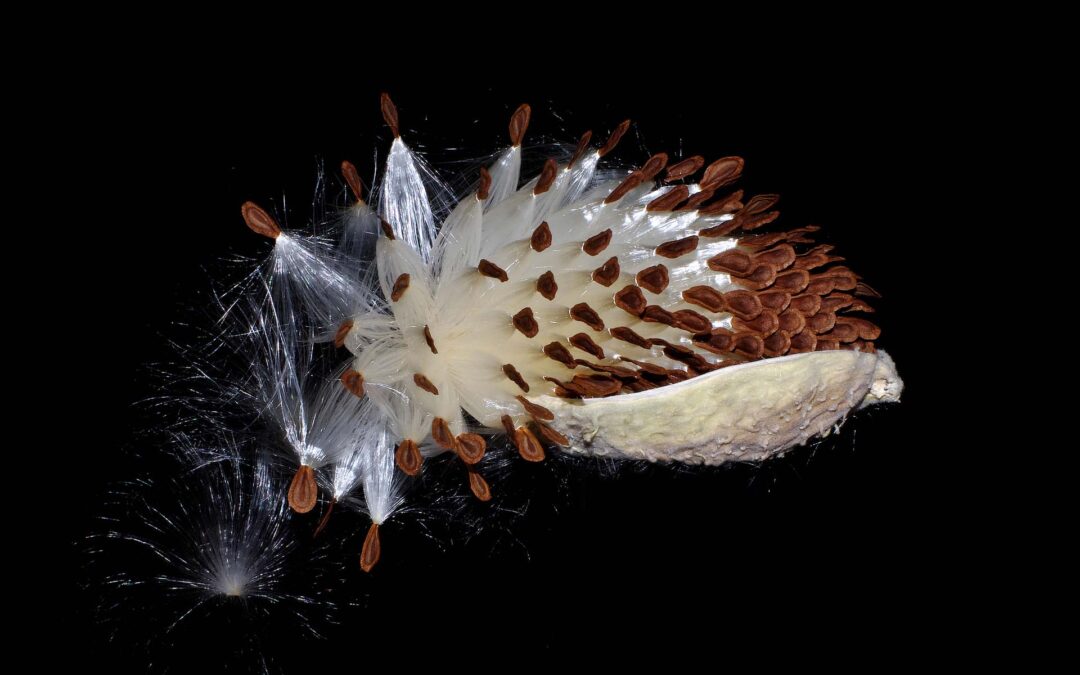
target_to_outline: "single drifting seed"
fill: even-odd
[[[341,170],[345,180],[355,199],[358,204],[363,204],[363,184],[358,171],[354,164],[346,160],[341,163]]]
[[[612,133],[605,145],[598,151],[598,155],[602,158],[614,150],[623,136],[629,128],[631,121],[628,119],[620,123]]]
[[[379,537],[379,527],[377,523],[372,523],[365,538],[360,557],[360,567],[365,572],[370,572],[378,562],[381,556],[381,545]]]
[[[242,215],[249,229],[261,235],[275,240],[281,233],[281,229],[275,220],[264,210],[253,202],[249,201],[242,205]]]
[[[397,138],[400,136],[398,116],[398,110],[388,94],[384,92],[380,96],[381,110],[385,123],[389,126],[394,137]]]
[[[512,145],[516,147],[520,146],[531,119],[531,107],[527,104],[522,103],[515,111],[511,117],[509,125],[509,133]]]
[[[297,513],[304,514],[310,512],[317,504],[318,490],[314,470],[311,466],[301,465],[294,475],[287,493],[287,500],[290,507]]]
[[[699,155],[688,158],[668,167],[663,182],[667,183],[687,177],[697,172],[705,163],[704,157]]]

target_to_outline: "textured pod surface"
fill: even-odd
[[[885,352],[823,351],[757,361],[726,368],[662,388],[608,398],[572,400],[546,395],[533,400],[555,412],[554,427],[572,441],[566,452],[590,456],[715,465],[731,461],[761,461],[817,436],[827,435],[851,410],[873,404],[898,401],[903,386],[891,358]]]

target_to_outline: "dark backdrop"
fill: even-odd
[[[80,542],[94,527],[94,509],[108,483],[131,470],[126,448],[153,455],[134,432],[154,425],[153,416],[134,403],[152,393],[153,379],[145,364],[169,358],[170,324],[206,298],[207,278],[229,254],[263,255],[267,244],[243,227],[238,206],[249,197],[265,204],[287,196],[289,225],[307,222],[318,161],[332,169],[348,157],[369,176],[374,150],[385,151],[390,139],[378,111],[378,92],[393,92],[405,132],[439,164],[440,140],[484,154],[504,145],[508,115],[520,101],[534,106],[529,137],[573,141],[587,127],[601,137],[625,116],[636,123],[617,156],[638,164],[652,152],[746,157],[745,186],[752,192],[780,192],[783,224],[822,223],[823,234],[883,296],[876,319],[885,331],[878,344],[892,354],[907,385],[902,405],[855,416],[836,437],[761,467],[681,472],[656,467],[606,473],[556,464],[514,484],[533,509],[508,525],[514,538],[484,534],[442,550],[405,525],[384,534],[384,557],[373,576],[363,576],[356,563],[364,526],[361,518],[336,523],[346,579],[339,596],[346,608],[324,642],[297,648],[294,633],[266,628],[263,637],[291,673],[332,660],[361,669],[369,652],[493,665],[496,652],[528,659],[583,650],[597,654],[717,655],[728,649],[786,649],[810,634],[826,650],[857,642],[896,655],[918,631],[897,622],[921,602],[922,577],[933,565],[936,544],[926,530],[930,476],[917,435],[924,392],[918,286],[910,277],[926,260],[912,229],[920,179],[909,170],[920,143],[902,121],[922,113],[911,104],[920,86],[884,64],[867,78],[839,62],[792,62],[781,71],[732,71],[692,80],[682,76],[535,78],[407,76],[388,72],[292,76],[257,65],[170,70],[147,81],[112,77],[96,88],[75,156],[65,162],[92,219],[77,226],[82,240],[75,271],[87,300],[75,310],[86,355],[80,380],[99,384],[74,413],[94,439],[94,452],[71,452],[73,503],[87,506],[65,520],[74,600],[64,619],[82,662],[107,665],[115,672],[142,672],[140,651],[125,641],[124,624],[141,620],[115,610],[104,629],[92,619],[93,594],[73,589],[86,580]],[[192,628],[195,646],[175,656],[219,663],[228,649],[231,620]]]

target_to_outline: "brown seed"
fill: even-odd
[[[489,172],[486,168],[482,167],[480,169],[480,180],[477,192],[477,198],[480,200],[484,200],[488,199],[492,182],[492,178]]]
[[[648,305],[643,312],[641,317],[643,321],[652,322],[663,323],[670,326],[676,326],[678,322],[673,314],[659,305]]]
[[[753,290],[762,290],[772,285],[776,278],[776,271],[772,266],[765,264],[758,264],[751,270],[749,274],[738,276],[733,276],[733,281],[737,281],[740,285]]]
[[[832,280],[835,289],[843,291],[848,291],[855,290],[857,286],[857,277],[851,270],[845,267],[834,267],[818,274],[813,278],[828,278]]]
[[[517,395],[515,397],[523,407],[528,414],[534,418],[546,421],[550,421],[554,419],[554,414],[546,408],[530,401],[523,396]]]
[[[612,230],[609,228],[587,239],[582,246],[582,250],[591,256],[595,256],[607,248],[612,238]]]
[[[502,415],[501,420],[504,429],[508,436],[512,439],[514,435],[515,431],[513,420],[509,415]]]
[[[855,298],[849,294],[841,293],[832,293],[821,299],[821,309],[830,312],[835,312],[849,306],[854,302]]]
[[[339,348],[343,347],[347,336],[355,323],[351,320],[346,320],[341,324],[336,332],[333,340],[335,347]]]
[[[817,340],[815,335],[810,330],[804,330],[799,333],[792,336],[789,349],[789,353],[803,353],[815,351]]]
[[[690,196],[686,202],[677,208],[678,211],[696,211],[700,206],[713,197],[715,193],[711,190],[700,190],[700,191]]]
[[[363,203],[363,184],[356,167],[350,162],[346,160],[341,163],[341,170],[346,183],[353,194],[358,203]]]
[[[793,247],[788,244],[782,244],[773,248],[761,251],[753,255],[753,260],[757,263],[765,263],[771,265],[779,271],[791,266],[796,259],[796,255]]]
[[[571,385],[577,388],[584,396],[593,397],[603,397],[616,394],[622,389],[622,383],[618,380],[608,375],[597,373],[585,375],[575,375],[572,380]]]
[[[576,363],[596,371],[610,374],[623,379],[633,379],[637,377],[636,371],[626,368],[618,366],[592,363],[582,359],[576,359]]]
[[[736,220],[729,220],[714,226],[700,230],[698,233],[699,237],[710,238],[724,237],[732,233],[739,225]]]
[[[580,138],[575,150],[567,166],[568,169],[575,165],[585,153],[589,146],[592,135],[592,130],[587,130]]]
[[[408,273],[403,273],[398,276],[393,285],[391,293],[391,300],[395,302],[399,301],[409,286],[411,278]]]
[[[667,164],[669,156],[665,153],[657,153],[650,158],[640,170],[644,176],[644,180],[652,180]]]
[[[612,191],[604,201],[605,204],[610,204],[616,202],[624,196],[630,191],[637,187],[644,181],[643,174],[639,171],[635,171],[628,175],[624,181]]]
[[[396,238],[392,229],[391,225],[384,219],[380,219],[380,225],[383,232],[386,237],[390,240],[395,240]]]
[[[880,298],[882,297],[880,293],[866,283],[860,281],[856,284],[855,291],[855,295],[866,297]]]
[[[314,470],[311,466],[300,465],[294,475],[287,493],[287,500],[290,507],[297,513],[303,514],[311,511],[317,503],[318,491]]]
[[[366,536],[363,544],[360,559],[360,567],[365,572],[370,572],[378,562],[381,556],[381,545],[379,537],[379,525],[372,523]]]
[[[600,331],[604,330],[604,323],[596,311],[591,308],[587,303],[579,303],[570,308],[569,313],[571,318],[586,324],[596,331]]]
[[[436,417],[432,420],[431,427],[431,432],[433,439],[440,447],[447,449],[454,449],[454,436],[447,421],[441,417]]]
[[[540,223],[534,231],[531,238],[531,246],[534,251],[541,252],[549,248],[552,242],[552,235],[548,223],[545,221]]]
[[[739,354],[749,359],[758,359],[763,355],[764,349],[763,341],[761,337],[755,334],[747,333],[736,333],[734,339],[734,351]]]
[[[762,311],[762,306],[761,302],[755,294],[747,291],[732,291],[724,294],[724,303],[728,312],[741,319],[746,320],[751,320],[757,317]]]
[[[700,183],[702,189],[716,189],[729,184],[738,179],[742,172],[744,165],[744,159],[735,156],[721,158],[715,161],[706,168]]]
[[[706,309],[712,312],[718,312],[723,311],[725,304],[723,295],[713,287],[698,285],[682,291],[682,299],[688,303],[697,305]]]
[[[637,346],[646,349],[652,348],[651,341],[641,336],[631,329],[627,327],[619,327],[610,328],[609,332],[614,338]]]
[[[808,284],[804,290],[807,293],[822,296],[830,294],[833,290],[835,286],[835,280],[830,277],[817,277],[811,276]]]
[[[807,286],[809,282],[809,274],[804,270],[790,270],[776,276],[773,285],[774,290],[781,290],[793,294],[802,292]]]
[[[791,343],[790,337],[786,331],[780,330],[772,334],[763,341],[763,345],[764,353],[769,356],[777,356],[785,354],[790,347]]]
[[[833,258],[821,252],[810,252],[799,256],[794,262],[794,267],[798,269],[811,270],[822,266],[830,262]]]
[[[570,337],[569,341],[571,345],[599,359],[603,359],[605,357],[603,349],[589,336],[584,333],[579,333]]]
[[[677,321],[677,325],[684,330],[694,333],[700,333],[709,331],[712,327],[711,322],[704,316],[692,310],[683,309],[672,312]]]
[[[668,167],[663,183],[681,179],[691,175],[701,169],[705,162],[704,157],[697,155],[688,158]]]
[[[557,284],[551,271],[547,271],[538,277],[537,282],[537,291],[546,299],[550,301],[554,299],[558,290]]]
[[[832,330],[818,337],[825,339],[834,339],[842,343],[851,343],[858,339],[858,330],[854,325],[843,323],[843,317],[838,317]]]
[[[689,197],[689,188],[685,185],[680,185],[673,188],[650,202],[645,209],[648,211],[673,211],[680,204]]]
[[[713,216],[734,213],[744,207],[741,201],[744,193],[742,190],[738,190],[728,195],[719,199],[708,205],[699,209],[699,214],[703,216]],[[737,222],[730,221],[733,229],[739,226]]]
[[[861,299],[855,298],[848,309],[848,311],[857,312],[863,312],[872,313],[876,311],[876,310]]]
[[[806,325],[805,317],[801,313],[794,309],[788,309],[778,315],[779,329],[790,335],[794,335],[802,331]]]
[[[468,475],[470,488],[475,497],[482,502],[490,501],[492,495],[489,486],[480,473],[470,468]]]
[[[380,97],[381,109],[384,120],[391,130],[394,137],[396,138],[400,136],[399,127],[398,113],[395,105],[392,101],[388,93],[383,92]]]
[[[690,235],[690,236],[680,239],[663,243],[656,248],[655,253],[663,257],[674,259],[696,250],[699,240],[697,235]]]
[[[434,395],[439,395],[439,390],[425,375],[417,373],[412,377],[416,386]]]
[[[363,397],[365,392],[363,375],[357,371],[350,369],[342,373],[340,380],[345,388],[357,397]]]
[[[313,538],[317,538],[327,525],[336,505],[336,499],[331,498],[325,511],[313,533]]]
[[[509,134],[513,146],[520,146],[531,119],[531,107],[527,104],[522,103],[515,111],[511,117],[509,125]]]
[[[613,151],[630,126],[630,120],[628,119],[620,123],[612,133],[605,145],[598,151],[599,156],[603,157]]]
[[[647,302],[639,287],[633,285],[629,285],[614,294],[614,301],[616,306],[635,316],[640,316],[646,307]]]
[[[733,319],[732,326],[736,331],[747,331],[756,333],[763,337],[770,335],[776,331],[779,327],[779,321],[776,313],[771,310],[763,309],[757,317],[751,320],[746,320],[738,318]]]
[[[533,310],[529,307],[525,307],[512,317],[513,326],[524,335],[529,338],[535,337],[539,331],[539,326],[533,315]]]
[[[521,389],[525,392],[528,392],[530,388],[528,384],[517,370],[512,364],[504,364],[502,367],[504,374]]]
[[[426,342],[429,347],[430,351],[434,354],[438,354],[438,351],[436,347],[431,333],[428,325],[425,325],[423,331],[424,336]]]
[[[744,251],[737,249],[729,249],[707,260],[708,267],[714,271],[723,272],[735,275],[743,275],[748,273],[752,269],[753,263],[749,254]]]
[[[557,169],[557,164],[554,159],[549,158],[545,163],[537,182],[533,190],[533,195],[539,195],[548,191],[552,185],[556,177]]]
[[[745,248],[755,250],[761,250],[772,246],[778,243],[788,240],[788,233],[784,232],[778,232],[755,235],[743,236],[739,238],[739,246]]]
[[[811,316],[817,313],[822,307],[822,298],[815,294],[794,295],[791,300],[790,307],[794,309],[804,316]]]
[[[247,226],[256,233],[275,240],[281,233],[280,227],[274,219],[264,210],[253,202],[249,201],[242,205],[241,212]]]
[[[868,341],[879,339],[882,330],[875,324],[867,320],[855,317],[840,317],[836,320],[838,324],[842,322],[852,326],[857,330],[858,336],[861,340]]]
[[[829,331],[834,327],[836,319],[836,314],[829,312],[820,312],[807,318],[807,327],[815,334],[820,335]]]
[[[788,292],[780,291],[770,290],[757,293],[756,295],[762,306],[779,313],[787,309],[791,301],[791,296]]]
[[[395,451],[395,463],[402,472],[410,476],[416,476],[421,470],[423,459],[416,442],[410,439],[404,439],[397,447]]]
[[[661,263],[644,269],[638,272],[636,276],[636,281],[638,285],[654,294],[660,294],[666,289],[669,283],[669,273],[667,267]]]
[[[610,287],[619,279],[621,271],[617,257],[613,256],[597,269],[593,271],[592,276],[593,281],[605,287]]]
[[[561,362],[569,368],[574,368],[576,365],[572,356],[566,348],[558,342],[551,342],[543,347],[544,353],[551,359]]]
[[[667,369],[661,366],[651,363],[628,358],[624,358],[624,360],[638,366],[640,369],[639,373],[657,376],[667,376]]]
[[[541,444],[532,431],[525,427],[516,429],[513,435],[513,439],[520,456],[527,461],[534,462],[539,462],[545,460],[545,454]]]
[[[743,231],[750,231],[759,228],[778,219],[780,215],[779,210],[753,216],[747,216],[740,213],[736,219]]]
[[[692,339],[695,345],[714,353],[719,354],[725,354],[731,352],[735,345],[734,334],[730,331],[723,328],[714,328],[710,333],[706,333],[695,335]]]
[[[825,339],[820,336],[819,335],[816,346],[816,351],[836,350],[840,349],[840,345],[839,341],[832,339]]]
[[[493,263],[485,259],[481,259],[478,265],[478,271],[484,276],[497,279],[501,282],[506,282],[508,277],[505,271]]]
[[[534,422],[535,427],[543,438],[552,444],[564,447],[568,447],[570,444],[569,440],[563,435],[550,426],[542,422]]]
[[[486,451],[486,440],[481,436],[474,433],[464,433],[456,436],[456,451],[459,458],[465,463],[471,465],[478,463],[483,457]]]
[[[750,199],[742,211],[743,214],[750,215],[755,215],[763,213],[774,207],[779,202],[779,195],[773,194],[757,195]]]

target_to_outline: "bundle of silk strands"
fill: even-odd
[[[522,104],[509,123],[510,146],[477,175],[473,188],[436,224],[440,198],[449,192],[401,137],[397,108],[384,93],[381,112],[394,137],[379,186],[367,197],[356,166],[343,162],[343,177],[356,202],[346,212],[338,245],[282,229],[268,212],[250,201],[241,208],[247,226],[275,243],[265,280],[275,315],[262,323],[286,331],[305,329],[352,355],[335,383],[351,396],[319,395],[321,414],[306,408],[296,386],[305,366],[286,353],[270,360],[268,409],[278,410],[299,464],[286,497],[294,512],[307,513],[318,504],[321,467],[330,467],[331,505],[357,486],[372,522],[361,551],[361,567],[369,572],[380,558],[379,527],[398,510],[411,479],[422,472],[425,458],[453,452],[477,500],[490,501],[493,490],[480,470],[489,440],[504,433],[525,462],[540,462],[552,450],[586,456],[706,465],[765,460],[834,429],[853,409],[898,400],[903,386],[890,357],[874,346],[881,330],[866,317],[877,293],[824,244],[814,242],[815,226],[761,232],[778,218],[777,195],[747,196],[734,186],[743,171],[743,159],[689,157],[673,163],[661,152],[631,172],[597,170],[630,127],[626,120],[597,148],[587,131],[564,161],[548,158],[539,174],[521,185],[522,145],[532,110]],[[335,427],[327,434],[316,428],[326,419]]]

